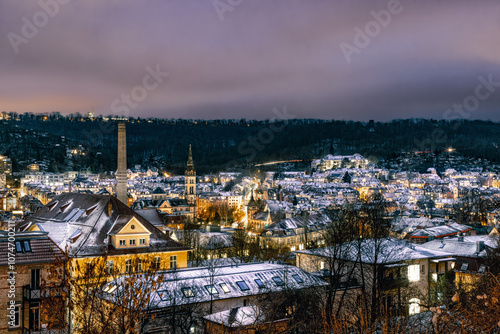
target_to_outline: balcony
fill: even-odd
[[[25,300],[32,301],[39,301],[41,298],[41,290],[39,289],[33,289],[29,286],[31,285],[27,285],[23,286],[23,297]]]
[[[390,290],[402,288],[405,288],[409,286],[409,281],[407,278],[403,277],[387,277],[381,279],[381,289],[384,290]]]

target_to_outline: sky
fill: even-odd
[[[0,5],[0,111],[82,113],[92,110],[97,114],[142,117],[214,119],[227,118],[268,119],[279,118],[309,118],[383,121],[412,118],[500,120],[500,2],[496,0],[286,0],[134,0],[1,0]]]

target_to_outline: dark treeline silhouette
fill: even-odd
[[[359,122],[339,120],[297,119],[275,122],[240,119],[236,120],[200,120],[141,118],[127,118],[127,128],[128,166],[139,164],[181,174],[187,157],[188,145],[192,144],[197,170],[201,172],[212,172],[277,160],[300,159],[308,160],[328,154],[346,154],[359,153],[369,158],[388,158],[402,153],[420,151],[437,152],[453,147],[460,153],[466,156],[500,162],[500,123],[488,121],[455,121],[414,119],[396,120],[389,122]],[[45,159],[50,163],[49,171],[63,171],[69,168],[76,169],[89,167],[95,172],[116,170],[116,120],[112,116],[107,120],[100,116],[93,119],[77,114],[63,116],[58,113],[44,114],[23,114],[7,113],[9,120],[0,121],[0,153],[13,158],[14,170],[23,169],[23,163]],[[83,145],[85,156],[72,157],[69,167],[66,149],[76,148]]]

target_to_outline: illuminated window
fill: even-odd
[[[222,283],[220,284],[219,285],[223,291],[225,293],[229,293],[230,291],[230,290],[227,285],[228,284]]]
[[[190,298],[194,297],[194,294],[191,288],[189,287],[185,287],[187,288],[182,288],[181,290],[182,292],[186,298]]]
[[[409,265],[408,268],[408,280],[413,282],[421,280],[420,279],[420,275],[419,266],[418,264],[416,265]]]
[[[217,289],[212,285],[206,285],[205,287],[210,294],[212,295],[217,294],[219,293]]]
[[[118,287],[118,285],[114,284],[109,284],[109,285],[105,287],[103,291],[107,293],[111,293],[115,291]]]
[[[417,298],[413,298],[409,300],[409,315],[412,315],[420,313],[420,300]]]
[[[320,270],[323,270],[325,268],[325,264],[324,261],[321,261],[320,264]]]

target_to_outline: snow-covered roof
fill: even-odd
[[[451,254],[446,252],[435,250],[431,250],[405,241],[392,238],[385,238],[383,239],[364,239],[360,241],[356,241],[345,243],[338,247],[328,247],[309,250],[296,251],[296,253],[300,253],[325,257],[331,257],[335,254],[338,259],[355,262],[359,262],[371,264],[389,264],[408,261],[430,258],[438,258],[451,256]]]
[[[259,295],[266,293],[288,289],[303,289],[328,285],[329,284],[295,266],[266,262],[259,263],[241,264],[236,265],[189,268],[158,273],[154,279],[158,281],[161,277],[162,282],[159,287],[152,295],[150,303],[154,309],[168,308],[175,304],[176,306],[198,303],[209,302],[212,298],[217,300]],[[107,284],[111,286],[117,286],[116,290],[111,288],[112,293],[106,293],[103,297],[109,300],[120,297],[122,283],[130,276],[123,276]],[[210,298],[212,293],[214,297]]]

